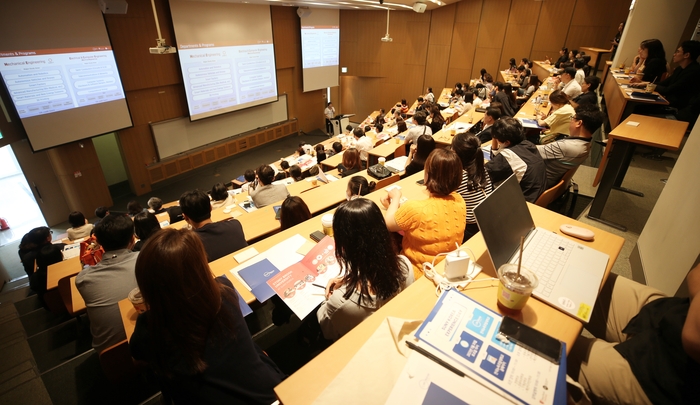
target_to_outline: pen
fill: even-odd
[[[321,285],[314,283],[312,283],[312,285],[323,289],[325,290],[325,287]]]

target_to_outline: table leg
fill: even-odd
[[[600,222],[623,231],[628,229],[624,226],[602,219],[601,216],[611,190],[614,186],[620,174],[626,172],[625,162],[629,162],[628,156],[631,156],[634,150],[634,145],[628,142],[617,140],[613,140],[614,144],[607,147],[615,146],[608,157],[608,160],[602,178],[590,209],[587,218]]]
[[[601,55],[600,53],[597,53],[595,61],[595,65],[594,65],[592,74],[594,77],[597,73],[598,69],[598,65],[600,61]]]

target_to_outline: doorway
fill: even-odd
[[[45,220],[17,160],[12,148],[8,145],[0,148],[0,189],[2,193],[0,200],[0,218],[4,218],[10,228],[0,231],[0,247],[20,239],[30,230],[36,227],[48,225]]]

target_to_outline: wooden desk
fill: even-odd
[[[611,53],[613,51],[610,49],[606,49],[591,47],[580,47],[579,49],[585,52],[592,57],[588,64],[590,66],[593,68],[592,75],[596,75],[598,70],[598,66],[602,56],[607,53]]]
[[[533,74],[537,75],[537,76],[543,83],[552,73],[552,69],[555,69],[553,65],[549,64],[544,61],[533,61],[531,70]]]
[[[626,231],[626,227],[600,218],[610,192],[614,188],[642,197],[643,194],[620,186],[621,185],[637,144],[672,150],[678,150],[688,126],[686,122],[665,119],[647,116],[632,114],[609,134],[608,143],[592,186],[599,185],[587,217],[621,230]],[[626,124],[631,121],[638,122],[639,126],[631,126]]]
[[[131,303],[128,298],[126,298],[118,302],[120,312],[122,319],[123,324],[127,339],[125,340],[129,341],[134,331],[136,320],[138,315],[136,311]]]
[[[451,146],[452,141],[454,137],[451,132],[452,128],[459,123],[468,123],[475,124],[482,120],[485,113],[478,112],[477,113],[473,107],[470,111],[456,119],[454,122],[449,125],[446,125],[443,129],[432,135],[438,147],[444,147]]]
[[[58,287],[58,282],[61,278],[78,274],[82,269],[79,255],[48,266],[47,271],[47,290],[51,290]]]
[[[511,73],[507,70],[503,71],[499,71],[499,78],[501,82],[506,83],[510,83],[514,89],[516,89],[520,88],[520,86],[518,82],[517,84],[516,78],[516,74]]]
[[[614,75],[618,73],[615,69],[610,69],[603,88],[603,93],[606,105],[609,121],[612,128],[616,128],[622,120],[626,119],[633,111],[635,106],[642,104],[647,104],[668,105],[668,101],[659,102],[647,100],[634,99],[629,96],[628,91],[645,91],[642,89],[625,89],[620,86],[629,83],[629,79],[616,79]],[[655,92],[654,94],[660,95]]]
[[[342,163],[342,159],[344,151],[342,151],[330,157],[329,157],[321,162],[322,169],[325,171],[327,170],[331,170],[335,168]]]
[[[369,151],[368,161],[370,166],[374,164],[378,163],[378,158],[383,157],[388,161],[393,157],[397,148],[401,147],[405,144],[397,135],[392,139],[390,139],[378,146],[377,146]]]
[[[275,392],[282,403],[288,405],[312,403],[347,364],[378,327],[389,316],[410,319],[425,319],[437,300],[434,284],[424,276],[409,287],[307,364],[276,387]],[[529,300],[522,312],[519,320],[549,335],[566,342],[569,350],[581,331],[583,325],[577,320],[534,298]],[[593,242],[576,241],[611,255],[606,271],[607,276],[625,241],[619,237],[528,203],[528,205],[536,225],[559,233],[559,225],[566,223],[595,230],[596,238]],[[493,282],[490,286],[486,283],[477,283],[470,285],[466,291],[467,295],[498,312],[496,301],[497,282]],[[481,277],[495,277],[495,272],[481,235],[477,234],[465,244],[476,254],[476,261],[484,267]],[[441,273],[444,266],[441,262],[437,268]]]

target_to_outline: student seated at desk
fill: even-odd
[[[314,147],[317,159],[317,163],[320,163],[327,158],[326,149],[325,151],[324,145],[320,144],[318,144]]]
[[[136,236],[139,240],[136,242],[131,250],[134,252],[140,251],[146,241],[150,237],[158,231],[161,230],[160,224],[154,214],[147,212],[143,212],[138,214],[133,218]]]
[[[595,338],[579,336],[567,357],[567,374],[581,384],[594,403],[657,404],[697,404],[700,394],[700,302],[700,266],[696,266],[686,276],[689,298],[666,297],[662,292],[612,273],[605,283],[593,309],[590,321],[585,327]]]
[[[559,51],[559,58],[554,62],[554,66],[557,68],[561,68],[561,65],[569,60],[569,53],[568,48],[564,47]]]
[[[409,154],[405,165],[403,178],[404,178],[424,170],[425,162],[432,151],[435,149],[436,145],[434,138],[430,135],[421,135],[415,144],[411,145]]]
[[[295,182],[303,181],[302,171],[299,165],[291,165],[289,169],[289,177],[291,177],[294,181]]]
[[[429,125],[430,133],[425,133],[429,135],[436,133],[442,129],[446,121],[442,114],[438,105],[436,104],[431,104],[429,111],[429,115],[430,121]],[[422,130],[420,135],[423,135]]]
[[[408,152],[411,144],[417,140],[419,136],[424,135],[432,135],[433,133],[431,127],[427,125],[427,114],[424,112],[419,112],[414,115],[413,120],[416,125],[410,129],[408,131],[405,135],[404,143]],[[439,114],[439,108],[438,110],[438,116]],[[433,112],[431,110],[431,115]]]
[[[526,87],[521,95],[517,97],[516,101],[519,107],[525,102],[529,100],[532,95],[540,87],[541,83],[537,75],[533,74],[529,76],[528,81],[523,87]]]
[[[495,101],[501,103],[505,116],[512,117],[514,116],[517,109],[516,97],[512,90],[512,86],[508,83],[497,82],[496,85],[497,91],[493,99]]]
[[[492,141],[492,137],[491,133],[493,124],[501,118],[501,112],[499,108],[495,108],[492,106],[487,108],[484,116],[482,120],[483,124],[481,131],[476,134],[479,139],[481,143],[487,143]]]
[[[549,101],[551,105],[551,109],[548,116],[541,112],[537,116],[538,125],[549,128],[549,134],[540,138],[540,143],[547,143],[552,141],[561,135],[569,136],[569,123],[570,119],[575,113],[574,109],[569,102],[569,97],[562,91],[556,90],[549,94]]]
[[[375,190],[376,184],[374,181],[368,182],[366,178],[362,176],[354,176],[348,181],[348,186],[346,190],[346,197],[347,201],[366,195]]]
[[[559,90],[563,91],[570,99],[574,98],[580,95],[582,91],[581,87],[575,79],[576,71],[573,67],[566,67],[563,71],[560,76],[554,78],[554,82],[556,86],[557,84]]]
[[[574,67],[576,71],[574,79],[580,86],[582,86],[586,75],[584,71],[584,66],[586,65],[583,59],[581,58],[577,58],[574,62]]]
[[[536,146],[526,139],[520,122],[513,118],[502,118],[495,123],[492,130],[493,137],[491,151],[491,160],[485,166],[492,181],[497,185],[515,173],[526,200],[533,204],[546,189],[546,170],[544,162],[537,150]]]
[[[312,216],[306,203],[298,196],[290,196],[285,199],[281,205],[279,219],[280,217],[280,224],[281,230],[288,229],[311,218]]]
[[[404,114],[408,113],[410,107],[407,103],[406,99],[402,99],[400,105],[400,111],[403,115]]]
[[[137,200],[132,200],[128,202],[127,207],[127,212],[128,216],[132,218],[137,214],[141,212],[147,211],[147,210],[143,208]]]
[[[239,221],[235,219],[231,219],[226,221],[214,222],[211,221],[211,208],[208,197],[204,192],[197,190],[186,192],[180,197],[179,203],[182,209],[186,221],[200,238],[206,250],[209,261],[214,261],[224,256],[247,246],[247,244],[242,227]],[[272,172],[268,165],[267,167]]]
[[[161,199],[157,197],[152,197],[148,200],[147,204],[149,207],[148,212],[155,214],[159,214],[167,211],[169,218],[169,223],[175,223],[184,220],[182,216],[182,212],[181,208],[177,205],[166,208],[162,207],[163,203]],[[94,225],[97,226],[97,224]]]
[[[424,181],[429,198],[425,200],[413,200],[400,204],[402,194],[399,188],[393,189],[380,200],[387,210],[385,215],[387,227],[392,232],[403,231],[402,252],[412,263],[416,280],[422,276],[422,267],[425,262],[431,263],[438,254],[454,250],[455,243],[459,244],[463,238],[466,221],[466,206],[464,200],[456,191],[461,183],[462,175],[462,165],[460,159],[451,149],[435,149],[428,157],[425,164]]]
[[[474,95],[470,90],[464,93],[463,98],[455,103],[453,107],[460,116],[468,112],[472,109],[472,105],[471,101],[474,99]],[[433,131],[434,134],[438,131]]]
[[[414,277],[411,264],[406,257],[397,254],[380,209],[373,201],[363,198],[357,198],[340,205],[333,216],[333,228],[337,261],[341,267],[342,277],[330,280],[326,288],[326,300],[317,311],[317,318],[325,338],[331,340],[340,338],[368,317],[384,304],[414,281]]]
[[[93,233],[94,231],[94,227],[96,227],[103,218],[107,215],[109,215],[109,211],[107,207],[101,206],[95,209],[95,215],[98,219],[93,223]]]
[[[72,227],[67,229],[67,236],[71,241],[85,237],[90,236],[93,229],[93,225],[89,223],[85,217],[82,213],[77,211],[74,211],[69,214],[68,221]]]
[[[355,141],[354,146],[360,153],[360,158],[362,166],[366,168],[367,164],[368,157],[368,153],[374,146],[373,141],[366,135],[366,131],[359,127],[354,129],[353,133]]]
[[[229,280],[223,277],[214,278],[207,262],[207,256],[203,245],[193,232],[184,230],[164,229],[145,245],[136,265],[136,281],[149,310],[138,316],[133,334],[129,343],[131,354],[136,360],[147,362],[154,372],[164,394],[176,404],[272,404],[276,398],[273,390],[286,376],[253,341],[239,307],[237,294]]]
[[[43,246],[51,244],[52,238],[52,231],[47,227],[38,227],[32,229],[23,236],[19,245],[18,254],[26,274],[31,279],[34,269],[36,258]],[[66,244],[61,243],[56,245],[62,249]]]
[[[212,188],[210,192],[211,201],[210,203],[213,210],[218,208],[227,206],[235,203],[234,197],[228,193],[227,187],[222,183],[216,183]]]
[[[36,256],[36,270],[29,277],[29,285],[32,291],[36,292],[37,297],[44,308],[49,309],[44,300],[44,295],[47,290],[47,272],[48,266],[60,262],[64,259],[62,251],[63,245],[55,245],[50,243],[46,243],[40,248]]]
[[[596,76],[586,76],[582,85],[582,94],[570,101],[574,107],[581,105],[589,105],[598,106],[598,97],[595,91],[600,85],[600,79]]]
[[[251,188],[254,189],[255,187],[255,179],[256,181],[255,171],[251,169],[247,169],[244,173],[244,178],[246,182],[241,187],[242,192],[249,192]]]
[[[257,208],[261,208],[265,206],[284,199],[290,195],[285,184],[272,184],[275,174],[273,169],[268,165],[261,165],[256,172],[256,176],[259,184],[254,190],[249,190],[249,194]]]
[[[274,182],[275,181],[283,180],[291,176],[290,175],[289,172],[290,166],[289,162],[286,160],[282,160],[281,159],[280,166],[282,170],[277,173],[274,178]]]
[[[454,137],[451,145],[454,152],[459,156],[462,166],[462,176],[461,183],[457,191],[461,195],[465,202],[466,206],[466,225],[463,239],[463,243],[465,242],[479,231],[473,211],[473,209],[493,191],[493,186],[489,175],[484,166],[484,160],[481,148],[481,143],[477,137],[471,134],[465,133],[460,133]]]
[[[428,87],[427,90],[426,94],[422,97],[428,102],[433,103],[435,102],[435,98],[432,87]]]
[[[355,148],[348,148],[343,154],[342,158],[342,162],[337,168],[340,176],[344,177],[352,175],[362,170],[360,159],[360,152]]]
[[[537,149],[545,163],[547,180],[546,181],[546,190],[556,185],[568,170],[578,166],[585,161],[589,154],[592,135],[596,130],[600,129],[604,119],[604,115],[595,105],[585,104],[576,108],[575,113],[569,121],[569,130],[570,136],[554,142],[549,143],[545,145],[537,145]]]
[[[665,51],[663,45],[659,39],[649,39],[641,42],[639,49],[639,56],[642,61],[634,73],[642,73],[642,77],[634,76],[630,79],[630,83],[648,82],[659,83],[664,77],[667,72],[667,62],[665,56]]]
[[[135,265],[138,254],[130,250],[135,242],[133,221],[125,215],[108,215],[95,230],[96,241],[104,248],[104,253],[100,262],[93,266],[86,267],[77,275],[75,284],[85,303],[90,323],[90,328],[92,336],[92,347],[99,353],[105,349],[126,339],[125,333],[119,309],[118,302],[126,298],[131,290],[137,286],[134,274]]]
[[[697,59],[700,55],[700,42],[688,40],[683,42],[679,48],[675,51],[673,58],[673,62],[678,64],[670,77],[658,83],[656,90],[667,99],[672,107],[678,110],[676,114],[677,119],[689,122],[694,123],[697,118],[697,108],[694,108],[693,104],[697,105],[697,99],[694,104],[692,100],[700,94],[700,64],[698,64]]]

